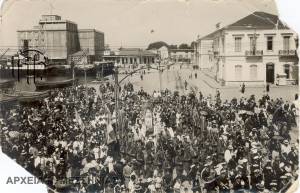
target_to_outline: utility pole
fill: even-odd
[[[87,48],[85,52],[84,50],[83,56],[84,54],[84,62],[83,60],[84,67],[84,74],[85,88],[86,99],[87,101],[88,94],[87,83],[86,68],[86,63],[88,62],[88,58],[89,48]]]
[[[159,54],[158,62],[159,72],[159,77],[160,91],[160,95],[162,91],[162,73],[160,63],[161,63],[160,56],[160,51]]]
[[[118,74],[118,67],[116,64],[115,66],[114,78],[115,80],[115,105],[116,121],[116,129],[118,132],[119,128],[119,89]],[[121,138],[123,138],[123,127],[121,133]]]
[[[253,46],[252,50],[253,48],[252,52],[254,57],[256,54],[256,48],[257,40],[256,29],[254,26],[254,32],[253,43],[252,41],[253,45]]]

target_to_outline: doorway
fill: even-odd
[[[266,82],[268,83],[272,83],[273,85],[274,81],[274,64],[272,63],[268,63],[266,66]]]

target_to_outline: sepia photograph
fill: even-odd
[[[299,144],[299,60],[298,56],[299,36],[286,22],[281,20],[275,0],[78,0],[4,0],[0,12],[0,147],[1,159],[11,161],[13,165],[2,164],[1,169],[22,168],[26,174],[11,173],[0,180],[0,193],[2,183],[11,186],[44,184],[48,193],[275,193],[295,192],[294,184],[298,184]]]

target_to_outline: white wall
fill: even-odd
[[[253,30],[242,30],[226,31],[225,40],[226,38],[226,49],[225,53],[227,56],[230,55],[237,55],[241,56],[245,55],[245,51],[250,50],[250,38],[248,37],[253,36],[254,33],[258,34],[257,35],[257,50],[261,50],[263,51],[265,55],[278,55],[279,50],[283,50],[283,36],[286,34],[291,34],[290,45],[290,49],[295,50],[296,48],[294,39],[298,36],[297,35],[294,31],[290,30],[257,30],[251,29]],[[234,37],[236,36],[240,36],[241,34],[242,38],[242,48],[241,52],[235,52],[234,47],[235,49],[235,41]],[[273,51],[267,51],[267,36],[273,36]]]
[[[199,64],[198,64],[200,68],[212,68],[214,63],[212,62],[214,61],[209,58],[212,57],[212,50],[213,40],[200,40],[198,45],[199,55],[199,61],[198,59]]]
[[[296,57],[291,56],[283,57],[279,57],[279,50],[283,50],[283,36],[287,35],[291,35],[290,42],[290,50],[296,50],[295,37],[296,39],[297,35],[294,31],[290,30],[275,30],[239,30],[225,31],[225,51],[223,56],[226,57],[224,65],[224,74],[218,77],[222,77],[226,81],[226,85],[233,84],[240,84],[240,82],[247,82],[244,84],[265,84],[266,78],[266,63],[274,63],[275,67],[274,77],[276,83],[276,74],[284,74],[284,64],[294,65],[296,61]],[[246,57],[245,52],[250,50],[250,37],[255,33],[257,34],[257,39],[256,50],[263,50],[263,57]],[[241,46],[241,52],[235,52],[235,37],[237,36],[242,37]],[[250,76],[250,65],[257,65],[257,76],[256,81]],[[240,81],[235,75],[235,65],[242,65],[242,73]],[[273,39],[273,50],[268,52],[267,47],[267,37],[272,35]],[[292,72],[290,68],[290,75]]]

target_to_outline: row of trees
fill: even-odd
[[[194,49],[194,46],[195,42],[193,42],[190,44],[184,43],[177,45],[172,45],[174,44],[169,45],[165,42],[161,41],[157,41],[159,42],[154,42],[150,44],[149,45],[147,49],[149,50],[152,49],[158,49],[164,46],[168,47],[170,49]]]

